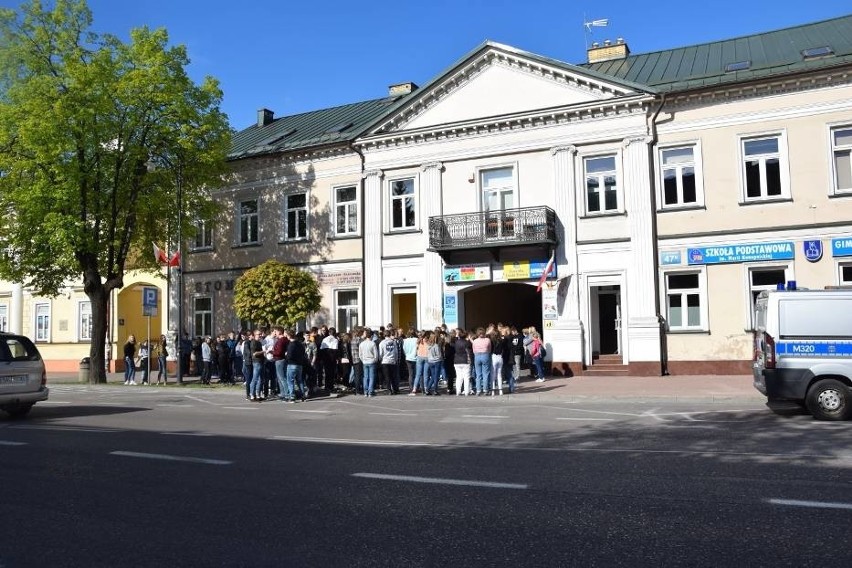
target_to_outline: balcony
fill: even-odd
[[[499,261],[500,251],[508,247],[520,247],[524,246],[548,250],[558,243],[555,212],[551,208],[544,206],[539,206],[488,212],[475,212],[434,217],[429,218],[429,250],[440,253],[446,260],[450,253],[474,249],[490,249],[495,259]]]

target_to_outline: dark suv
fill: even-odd
[[[0,333],[0,408],[14,418],[23,417],[28,413],[36,402],[47,400],[49,390],[46,386],[46,374],[44,362],[38,350],[31,340],[24,336],[6,333]]]

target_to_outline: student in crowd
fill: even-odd
[[[156,354],[158,361],[158,366],[157,385],[161,385],[161,379],[163,385],[167,385],[167,360],[168,354],[167,343],[167,339],[165,335],[161,335],[159,341],[156,346]]]
[[[491,370],[491,341],[484,328],[481,327],[476,329],[476,337],[472,342],[472,350],[474,354],[474,361],[476,381],[476,396],[484,396],[488,392]]]
[[[365,328],[359,348],[359,353],[364,372],[364,397],[375,397],[374,389],[375,385],[376,368],[378,357],[378,351],[375,343],[372,339],[372,330]]]
[[[136,385],[135,378],[135,363],[136,341],[135,335],[130,334],[123,348],[125,369],[125,385]]]

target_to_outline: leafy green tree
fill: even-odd
[[[56,0],[51,9],[31,0],[18,10],[0,9],[0,251],[0,275],[45,295],[55,295],[70,280],[81,281],[92,305],[91,382],[105,382],[104,353],[110,291],[122,288],[125,268],[156,268],[150,243],[167,241],[182,213],[185,238],[191,235],[195,219],[212,219],[216,210],[208,189],[221,184],[230,137],[227,118],[219,109],[222,96],[217,81],[209,77],[197,85],[187,74],[188,57],[184,46],[169,46],[167,31],[142,28],[131,31],[129,42],[90,31],[92,16],[84,0]],[[178,204],[177,189],[182,188],[182,198]]]
[[[297,322],[302,321],[309,315],[320,309],[321,297],[317,281],[311,274],[275,260],[269,260],[247,271],[236,280],[234,291],[234,310],[238,317],[258,324],[294,326]]]

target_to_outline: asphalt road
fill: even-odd
[[[0,522],[0,566],[553,566],[852,566],[849,536],[852,525],[852,423],[820,423],[799,412],[779,417],[753,401],[714,404],[602,402],[526,402],[521,398],[394,397],[321,399],[293,405],[277,402],[249,403],[238,389],[224,390],[58,385],[24,422],[0,419],[0,463],[3,512]]]

